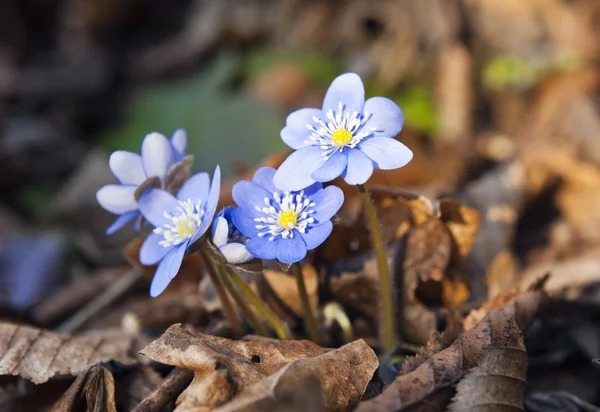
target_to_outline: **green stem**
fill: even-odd
[[[258,334],[264,336],[268,336],[267,331],[262,322],[259,321],[250,307],[244,298],[236,288],[227,274],[223,263],[214,261],[218,269],[221,280],[235,301],[240,307],[246,316],[248,321]]]
[[[322,344],[322,340],[320,334],[310,303],[305,284],[302,269],[299,263],[292,264],[295,275],[299,294],[304,314],[304,321],[309,333],[311,339],[316,343]]]
[[[235,337],[242,336],[243,332],[241,326],[240,321],[228,295],[226,290],[225,290],[215,267],[208,254],[201,250],[200,252],[202,256],[210,278],[214,286],[223,308],[223,310],[229,322]]]
[[[246,283],[244,280],[233,268],[226,266],[226,267],[231,278],[236,285],[257,310],[269,323],[277,335],[279,339],[286,340],[291,338],[290,334],[286,326],[275,314],[254,292]]]
[[[379,289],[380,293],[381,308],[380,321],[380,337],[382,350],[386,353],[393,351],[396,346],[392,281],[389,274],[384,242],[382,236],[380,226],[376,214],[376,210],[368,191],[364,185],[360,184],[357,187],[364,205],[367,218],[370,226],[373,245],[375,250],[380,281]]]

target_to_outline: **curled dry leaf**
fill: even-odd
[[[277,372],[248,388],[232,401],[217,410],[220,412],[299,411],[343,411],[350,410],[358,403],[379,363],[372,349],[362,340],[358,340],[331,351],[315,357],[296,359]]]
[[[204,334],[193,334],[179,324],[172,326],[158,339],[148,345],[140,352],[156,361],[192,370],[195,374],[194,380],[181,396],[181,400],[187,399],[191,401],[195,399],[200,399],[196,393],[200,388],[212,385],[216,381],[204,380],[219,368],[226,368],[234,391],[240,391],[278,370],[293,360],[302,357],[312,357],[328,351],[309,341],[281,341],[273,339],[266,339],[247,341],[235,341]],[[199,406],[207,407],[206,404],[197,405],[185,403],[181,408],[189,408]],[[203,397],[202,403],[207,399]],[[215,403],[212,407],[219,406]]]
[[[235,392],[243,392],[253,385],[272,375],[297,359],[305,358],[299,365],[290,367],[288,372],[281,372],[281,387],[277,378],[272,382],[275,388],[288,388],[292,378],[298,385],[302,384],[302,379],[317,379],[323,388],[332,391],[326,398],[327,405],[334,405],[336,410],[340,410],[358,401],[378,364],[376,356],[364,341],[357,341],[333,351],[321,347],[309,341],[281,341],[273,339],[262,339],[247,341],[234,341],[209,335],[200,334],[194,335],[178,324],[172,326],[158,339],[146,347],[142,353],[157,361],[193,370],[195,375],[193,382],[182,394],[178,401],[179,410],[184,410],[201,407],[214,408],[223,404]],[[214,372],[220,373],[221,369],[229,376],[227,380],[220,379]],[[215,388],[227,396],[214,395]],[[323,368],[324,362],[332,366]],[[249,394],[257,394],[252,389]],[[249,399],[257,395],[248,395]],[[320,356],[331,353],[329,356]]]
[[[131,339],[112,340],[99,337],[88,337],[54,333],[41,329],[9,323],[0,323],[0,375],[18,375],[35,383],[40,384],[57,375],[78,375],[94,364],[113,360],[125,364],[132,364],[136,361],[130,354]]]
[[[501,345],[488,348],[481,362],[468,373],[458,384],[456,388],[456,394],[448,408],[451,412],[480,410],[507,411],[505,412],[523,410],[524,394],[527,385],[526,378],[528,359],[522,332],[521,332],[513,319],[509,319],[503,332],[506,339]]]
[[[532,290],[522,294],[501,308],[491,311],[471,329],[461,334],[450,347],[434,355],[409,372],[399,376],[377,397],[360,404],[357,411],[361,412],[380,411],[444,411],[453,395],[453,386],[466,374],[482,362],[486,354],[493,348],[504,351],[520,350],[516,342],[522,342],[522,332],[526,330],[536,314],[545,295],[540,286],[537,290]]]
[[[450,233],[453,241],[453,258],[457,260],[466,257],[470,251],[475,241],[479,227],[480,221],[480,215],[478,211],[463,204],[453,199],[447,198],[442,198],[439,203],[441,217],[439,218],[444,222]]]
[[[113,376],[109,370],[99,365],[96,365],[89,368],[85,373],[81,374],[69,388],[53,406],[50,412],[69,412],[79,410],[83,399],[85,399],[86,411],[116,412],[115,395],[115,385]]]
[[[498,254],[491,262],[487,270],[486,277],[486,283],[488,287],[488,298],[490,299],[508,291],[517,284],[520,276],[519,267],[516,258],[510,250],[506,249]]]

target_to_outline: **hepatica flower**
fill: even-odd
[[[248,240],[246,236],[241,233],[232,221],[232,212],[234,208],[230,206],[222,210],[214,219],[212,227],[212,242],[226,259],[228,263],[237,264],[246,263],[255,257],[249,252],[248,252],[245,245]]]
[[[324,99],[322,109],[306,108],[291,113],[286,120],[286,126],[281,133],[282,140],[296,151],[287,158],[277,171],[274,178],[275,187],[284,190],[299,190],[317,182],[327,182],[341,175],[348,184],[364,184],[372,174],[373,168],[386,169],[394,169],[406,165],[412,158],[412,152],[404,145],[393,138],[402,130],[404,118],[401,109],[392,101],[383,97],[372,97],[365,102],[363,84],[359,76],[353,73],[346,73],[336,78],[330,86]]]
[[[219,200],[220,182],[220,170],[217,165],[210,185],[208,173],[199,173],[194,175],[181,187],[176,196],[159,189],[148,189],[140,196],[139,205],[142,214],[155,228],[144,242],[140,250],[140,262],[145,265],[152,265],[160,262],[152,282],[150,292],[151,296],[155,297],[162,293],[170,282],[177,274],[187,249],[205,233],[210,226]]]
[[[238,229],[249,239],[245,246],[251,254],[262,259],[275,259],[288,264],[298,262],[306,256],[307,251],[316,248],[328,237],[332,230],[331,218],[341,207],[344,197],[342,191],[333,185],[323,189],[321,183],[315,183],[300,191],[280,191],[274,186],[273,179],[276,171],[268,166],[257,170],[252,181],[240,181],[233,186],[232,194],[238,208],[232,210],[232,219]]]
[[[165,178],[169,170],[186,156],[187,137],[184,130],[178,129],[173,135],[170,141],[160,133],[150,133],[144,139],[142,144],[141,155],[126,151],[116,151],[109,157],[109,167],[120,183],[107,185],[101,188],[96,194],[97,200],[102,207],[108,211],[119,216],[116,220],[105,232],[110,235],[132,220],[140,217],[137,199],[140,189],[152,178],[157,177],[160,184],[164,183]]]

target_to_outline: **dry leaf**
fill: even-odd
[[[535,316],[545,295],[541,290],[533,290],[522,294],[502,308],[490,312],[470,330],[462,333],[450,347],[432,356],[415,369],[398,377],[377,397],[360,404],[357,411],[361,412],[380,411],[435,411],[444,410],[453,395],[453,387],[463,376],[480,363],[490,348],[517,347],[514,343],[523,337],[521,331],[525,331]]]
[[[228,404],[217,410],[220,412],[299,411],[343,411],[350,410],[358,403],[379,363],[375,354],[363,340],[358,340],[326,353],[315,357],[298,359],[290,363],[279,371],[248,388]]]
[[[447,277],[442,280],[442,295],[443,301],[446,306],[450,308],[455,308],[466,301],[470,295],[467,283],[463,280],[459,279],[454,279]]]
[[[292,273],[286,273],[276,270],[270,270],[268,269],[263,272],[265,280],[268,282],[270,289],[274,292],[276,299],[273,301],[269,300],[273,307],[284,306],[283,311],[288,308],[292,310],[295,315],[299,317],[303,316],[303,311],[299,296],[296,279]],[[313,266],[309,265],[302,265],[302,271],[306,288],[311,306],[315,310],[318,306],[318,277],[317,272]]]
[[[507,412],[519,410],[524,410],[523,406],[524,394],[527,384],[526,379],[528,359],[522,332],[519,329],[514,320],[510,319],[502,333],[507,337],[506,342],[502,342],[501,346],[494,346],[488,348],[481,362],[468,373],[456,386],[456,394],[448,410],[454,412],[470,410]]]
[[[486,283],[488,287],[488,299],[491,299],[501,294],[506,292],[515,286],[518,282],[520,274],[518,264],[513,254],[507,249],[505,249],[496,256],[491,262],[488,268],[486,276]]]
[[[137,361],[129,355],[131,343],[131,339],[112,340],[96,337],[75,336],[55,333],[31,327],[9,323],[0,323],[0,375],[18,375],[37,384],[43,383],[54,376],[61,374],[78,375],[83,372],[91,365],[112,360],[126,364],[131,364]]]
[[[215,370],[207,376],[200,379],[196,375],[189,387],[194,389],[186,390],[178,397],[176,404],[177,405],[176,412],[207,412],[212,411],[229,400],[233,395],[233,389],[225,376],[226,371]]]
[[[440,199],[439,205],[441,216],[440,218],[445,224],[452,236],[453,244],[453,257],[457,260],[466,257],[470,251],[475,241],[479,227],[480,221],[480,215],[478,211],[463,204],[453,199],[447,198]]]
[[[406,296],[414,296],[414,291],[419,281],[426,281],[430,279],[437,281],[441,281],[449,262],[451,253],[451,238],[449,232],[441,221],[436,218],[430,218],[410,231],[407,238],[406,244],[404,266],[404,284]]]
[[[235,341],[210,335],[199,334],[195,335],[179,324],[172,326],[158,339],[148,345],[140,352],[156,361],[184,368],[193,370],[195,374],[194,380],[179,398],[192,400],[199,399],[204,402],[206,397],[195,394],[199,388],[209,386],[210,381],[203,381],[216,370],[223,367],[228,371],[228,375],[235,391],[240,391],[282,368],[288,363],[300,357],[312,357],[329,351],[309,341],[281,341],[273,339],[265,339],[246,341]],[[185,404],[186,408],[206,405],[193,405]]]
[[[101,411],[102,412],[116,412],[115,397],[115,385],[113,376],[109,370],[99,365],[95,365],[79,376],[52,408],[50,412],[72,412],[80,409],[81,403],[85,397],[86,411],[91,412]]]

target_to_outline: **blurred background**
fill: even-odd
[[[365,82],[367,96],[384,95],[396,101],[404,111],[407,125],[399,138],[416,152],[412,164],[397,172],[376,175],[373,184],[384,184],[431,196],[456,195],[476,208],[488,185],[480,178],[503,164],[517,161],[524,167],[502,178],[521,181],[506,201],[512,209],[496,208],[491,220],[505,222],[483,264],[485,269],[497,252],[507,249],[518,265],[565,253],[565,245],[589,248],[600,245],[600,104],[598,63],[600,42],[600,0],[361,0],[317,1],[295,0],[11,0],[0,2],[0,306],[9,313],[21,313],[67,282],[104,267],[123,263],[122,247],[134,234],[128,229],[108,238],[103,233],[114,217],[100,209],[95,200],[96,189],[114,180],[107,166],[108,153],[118,148],[138,152],[144,135],[154,130],[169,136],[179,127],[186,129],[195,170],[212,171],[218,162],[229,179],[243,174],[271,155],[287,153],[278,135],[289,112],[302,107],[319,107],[330,80],[347,70],[359,73]],[[591,274],[600,275],[600,261],[596,260]],[[481,192],[468,191],[474,181]]]

